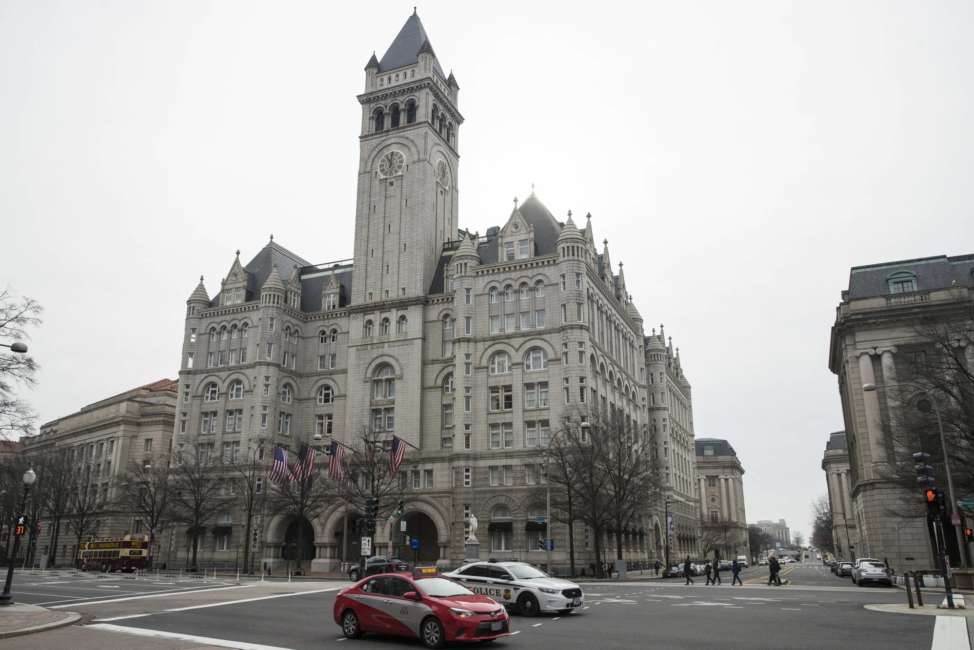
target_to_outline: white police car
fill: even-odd
[[[551,577],[529,564],[521,562],[491,562],[472,562],[443,575],[460,582],[475,593],[486,595],[510,609],[515,609],[522,614],[532,616],[542,612],[570,613],[583,605],[584,600],[581,588],[573,582]]]

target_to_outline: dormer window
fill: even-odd
[[[530,241],[525,239],[517,242],[517,259],[525,259],[530,257]]]
[[[899,271],[888,276],[887,280],[889,293],[894,294],[914,292],[917,288],[916,275],[908,271]]]

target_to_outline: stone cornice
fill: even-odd
[[[509,261],[499,262],[491,264],[478,266],[474,271],[474,275],[480,276],[489,275],[500,273],[513,272],[526,269],[537,268],[556,265],[558,261],[557,255],[552,254],[546,256],[530,258],[525,260]]]

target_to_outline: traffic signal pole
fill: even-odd
[[[15,530],[10,531],[14,533],[13,548],[11,553],[8,557],[8,568],[3,591],[0,595],[0,606],[8,606],[14,604],[11,595],[11,590],[14,566],[15,561],[18,550],[20,538],[24,532]],[[20,512],[22,513],[26,511],[28,494],[30,489],[29,484],[25,482]],[[21,515],[17,515],[15,519],[19,519]]]
[[[954,609],[952,589],[950,582],[949,559],[947,553],[946,541],[943,520],[947,510],[943,490],[937,487],[932,468],[928,463],[930,458],[929,454],[922,452],[916,452],[912,456],[916,464],[915,468],[918,484],[925,487],[924,492],[927,514],[927,519],[933,530],[934,542],[944,584],[947,603],[949,609]]]

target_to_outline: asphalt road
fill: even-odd
[[[550,648],[587,650],[609,648],[854,648],[858,649],[931,648],[936,617],[889,614],[865,610],[862,605],[904,602],[903,592],[895,589],[860,588],[813,565],[789,565],[790,586],[770,587],[760,584],[732,587],[728,578],[721,587],[705,586],[701,578],[694,586],[684,586],[681,580],[630,582],[585,583],[586,609],[568,616],[513,617],[514,636],[497,641],[494,646],[505,649]],[[33,635],[27,648],[114,648],[160,642],[160,638],[173,639],[173,649],[192,641],[198,647],[213,645],[264,650],[286,648],[297,650],[343,647],[363,650],[398,647],[421,648],[418,641],[370,636],[355,641],[344,640],[330,613],[336,593],[345,583],[273,583],[227,588],[210,585],[194,592],[120,598],[117,602],[75,600],[70,609],[84,613],[87,627],[73,636],[71,646],[64,646],[54,632]],[[745,574],[745,581],[766,582],[764,567],[754,567]],[[142,640],[133,634],[159,636]]]

